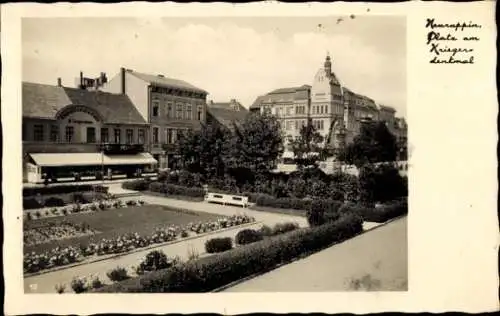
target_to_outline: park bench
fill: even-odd
[[[225,205],[235,205],[244,207],[244,208],[248,206],[248,197],[242,196],[232,195],[217,193],[207,193],[205,199],[207,202],[211,203],[215,203]]]

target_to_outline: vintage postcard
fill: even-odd
[[[496,38],[493,1],[462,3],[320,3],[182,4],[169,3],[77,4],[9,4],[1,6],[2,92],[4,227],[4,272],[6,283],[6,314],[45,313],[54,314],[149,313],[350,312],[354,313],[399,312],[491,311],[498,310],[498,249],[496,127],[498,109],[495,76]]]

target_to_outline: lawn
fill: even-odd
[[[205,222],[214,220],[221,217],[220,215],[215,215],[175,209],[164,206],[152,205],[143,205],[145,206],[130,207],[90,213],[78,213],[60,217],[45,218],[37,220],[26,221],[24,225],[26,229],[44,226],[53,223],[59,223],[64,221],[76,224],[88,224],[91,229],[98,231],[96,235],[78,237],[55,241],[37,245],[24,247],[24,253],[28,253],[34,251],[38,253],[43,251],[50,250],[56,247],[76,246],[94,241],[98,241],[104,238],[114,238],[123,234],[136,232],[141,235],[147,235],[152,234],[156,227],[173,224],[182,226],[191,222]]]

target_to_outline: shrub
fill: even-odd
[[[39,203],[36,199],[32,198],[28,198],[30,199],[23,199],[23,209],[27,210],[30,209],[35,209],[42,208],[43,206],[43,205]]]
[[[174,195],[194,197],[204,197],[205,195],[203,188],[193,187],[186,187],[165,183],[154,182],[150,184],[149,189],[150,191],[155,192],[162,193],[166,195]]]
[[[279,223],[275,225],[271,232],[273,236],[274,235],[277,235],[282,234],[295,230],[299,228],[299,226],[297,223],[291,222],[287,222],[289,223]]]
[[[127,206],[135,206],[137,204],[136,201],[132,200],[128,200],[126,203]]]
[[[125,280],[130,278],[126,269],[122,267],[117,267],[107,272],[107,275],[110,280],[114,282],[117,282]]]
[[[32,220],[33,218],[33,216],[31,212],[27,212],[27,220]]]
[[[63,216],[64,215],[68,215],[68,210],[66,209],[62,209]]]
[[[129,190],[138,191],[144,191],[148,189],[150,184],[150,181],[143,179],[140,179],[131,181],[123,182],[122,184],[122,188]]]
[[[302,255],[323,249],[331,245],[353,237],[362,231],[362,219],[354,215],[348,215],[343,217],[336,222],[316,227],[296,230],[288,233],[270,238],[228,251],[175,266],[167,270],[156,271],[141,277],[106,287],[98,292],[155,292],[194,293],[207,292],[240,279],[254,274],[268,271],[274,268],[279,264],[286,263]]]
[[[339,212],[342,213],[350,213],[355,214],[361,217],[364,221],[371,222],[383,223],[393,218],[407,214],[408,208],[407,201],[403,200],[398,200],[385,204],[378,208],[368,207],[358,204],[347,204],[342,207]]]
[[[338,201],[332,200],[313,200],[311,205],[306,214],[309,225],[314,226],[321,225],[328,221],[334,221],[338,219],[339,215],[339,210],[343,203]]]
[[[66,204],[63,199],[56,197],[49,197],[51,198],[47,198],[44,203],[45,207],[54,207],[65,206]]]
[[[55,287],[56,292],[59,294],[61,294],[65,292],[66,286],[63,284],[57,284]]]
[[[181,238],[185,238],[189,236],[188,232],[186,230],[182,230],[181,233]]]
[[[104,286],[104,285],[97,275],[96,277],[92,279],[91,283],[91,287],[94,289],[98,289]]]
[[[304,210],[308,209],[311,202],[310,200],[305,200],[294,198],[275,198],[268,195],[262,194],[257,197],[256,205],[260,206],[264,206],[277,208],[290,209]]]
[[[360,201],[368,205],[371,205],[376,202],[386,202],[408,195],[407,180],[399,174],[399,171],[393,165],[380,164],[382,165],[374,166],[369,165],[361,168],[359,178]]]
[[[264,236],[272,236],[273,234],[273,229],[270,227],[266,225],[263,225],[259,230],[261,235]]]
[[[36,211],[35,213],[35,217],[38,218],[40,218],[42,215],[40,211]]]
[[[161,251],[154,250],[148,253],[144,259],[136,269],[137,274],[143,274],[146,272],[150,272],[156,270],[165,269],[171,266],[171,264],[168,260],[167,256]]]
[[[71,282],[71,287],[75,293],[79,294],[80,293],[86,292],[88,289],[88,287],[86,283],[86,279],[84,278],[74,278]]]
[[[232,239],[229,237],[224,237],[222,238],[215,238],[208,240],[205,244],[205,248],[207,253],[214,253],[223,252],[232,249]]]
[[[236,236],[235,238],[235,242],[240,245],[243,245],[259,241],[263,239],[263,236],[261,232],[253,229],[244,229],[240,231],[239,231]]]
[[[193,246],[191,246],[188,250],[188,260],[190,261],[195,260],[199,258],[199,254]]]
[[[79,193],[74,193],[72,196],[72,201],[75,203],[85,204],[90,202],[86,196],[85,197],[83,193],[77,192]]]

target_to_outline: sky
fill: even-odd
[[[81,70],[87,77],[96,77],[104,71],[110,79],[123,67],[146,73],[157,74],[184,80],[209,92],[208,100],[222,102],[236,99],[248,108],[257,97],[278,88],[297,86],[305,84],[311,85],[315,74],[322,65],[328,51],[332,59],[332,69],[342,84],[354,91],[372,98],[379,103],[394,107],[397,111],[397,116],[406,116],[406,21],[404,17],[390,16],[327,16],[323,17],[245,17],[113,18],[24,18],[22,22],[22,55],[23,81],[56,85],[59,76],[65,86],[73,86]]]

